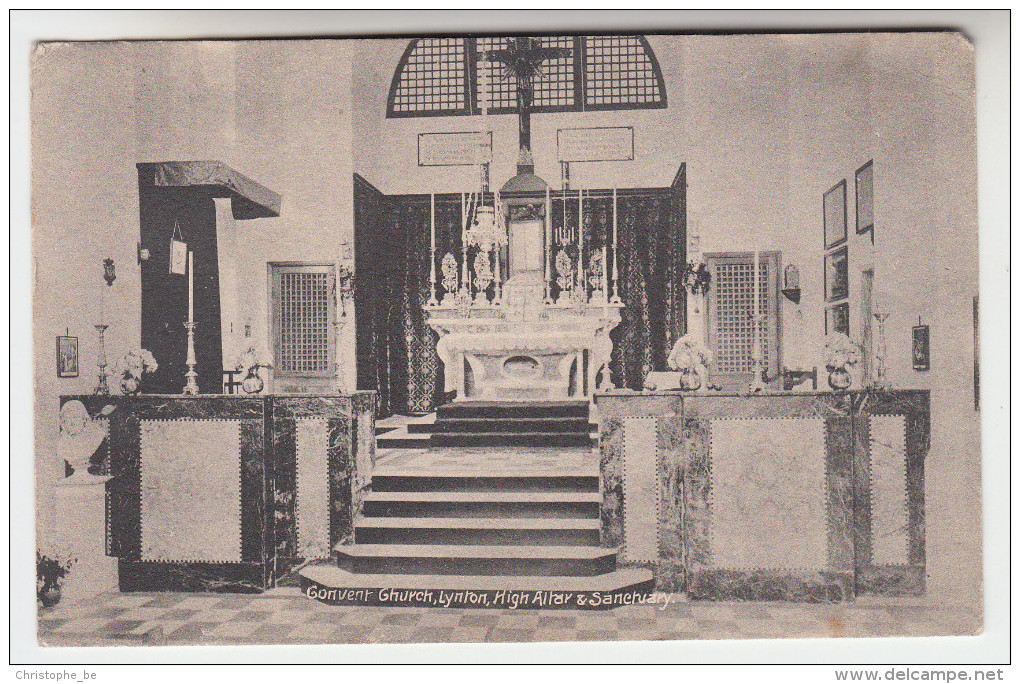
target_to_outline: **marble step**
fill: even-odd
[[[593,546],[533,546],[519,545],[361,544],[345,545],[339,544],[334,548],[338,568],[360,574],[505,575],[538,575],[594,576],[615,570],[618,549]]]
[[[588,401],[554,401],[520,402],[465,401],[446,404],[437,408],[437,422],[446,419],[477,418],[532,418],[555,417],[589,417],[590,407]]]
[[[439,433],[483,433],[487,432],[518,433],[532,432],[543,433],[572,433],[587,434],[598,431],[598,426],[590,423],[586,417],[501,418],[454,418],[435,421],[433,424],[420,424],[412,426],[417,430]]]
[[[373,491],[367,494],[363,501],[363,511],[366,516],[429,517],[455,518],[460,517],[575,518],[598,519],[600,514],[601,495],[598,491],[588,492],[542,492],[496,491],[469,492],[443,491],[406,492]]]
[[[349,572],[334,566],[316,565],[303,568],[299,573],[301,590],[304,595],[330,605],[518,609],[547,609],[554,608],[599,610],[648,601],[654,589],[654,581],[651,571],[644,569],[619,569],[595,576],[577,577],[551,576],[486,576],[359,574]]]
[[[355,520],[355,542],[361,544],[431,544],[454,545],[474,544],[483,545],[535,545],[590,546],[599,544],[601,520],[592,518],[522,518],[511,517],[479,518],[459,517],[453,518],[431,517],[362,517]]]
[[[597,471],[569,474],[536,473],[532,474],[484,474],[444,472],[440,475],[411,472],[403,473],[391,471],[377,472],[372,477],[372,492],[582,492],[598,492],[600,479]]]
[[[429,443],[430,447],[490,447],[494,446],[551,447],[589,447],[597,444],[597,434],[593,443],[591,434],[587,432],[500,432],[432,432]]]

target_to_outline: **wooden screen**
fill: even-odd
[[[333,374],[334,342],[334,274],[332,265],[315,265],[271,264],[272,284],[274,373],[282,377],[325,377]]]
[[[752,362],[754,291],[754,254],[750,253],[706,254],[706,261],[712,273],[712,283],[708,295],[708,343],[715,356],[711,372],[713,383],[721,385],[728,390],[745,389],[751,378]],[[778,253],[768,252],[760,255],[758,282],[761,312],[767,315],[762,330],[762,353],[770,384],[778,376],[780,367],[779,352],[779,326],[777,288]]]

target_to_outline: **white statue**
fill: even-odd
[[[76,481],[86,481],[93,478],[88,472],[89,461],[107,436],[107,428],[100,420],[92,418],[82,402],[78,400],[70,400],[63,405],[60,412],[60,431],[57,447],[58,456],[74,468],[74,474],[68,479]],[[116,407],[107,404],[101,411],[101,416],[108,416]]]

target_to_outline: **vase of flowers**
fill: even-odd
[[[271,364],[264,361],[264,357],[258,350],[256,345],[252,344],[239,354],[235,367],[237,371],[246,374],[241,382],[241,389],[248,394],[257,394],[261,392],[265,385],[259,374],[261,367],[271,367]]]
[[[711,273],[705,263],[701,263],[687,262],[683,270],[682,279],[685,287],[691,295],[703,295],[708,293],[711,283]]]
[[[62,583],[77,559],[68,552],[42,552],[37,549],[37,600],[45,607],[51,607],[59,602],[61,597]]]
[[[860,352],[857,345],[846,335],[842,333],[833,333],[827,336],[826,347],[826,367],[829,373],[828,382],[830,387],[836,391],[843,391],[849,388],[852,383],[852,379],[848,369],[860,362]]]
[[[673,369],[680,372],[680,381],[681,389],[692,391],[702,388],[702,379],[699,369],[707,369],[713,359],[713,354],[700,339],[689,334],[680,338],[674,345],[667,360],[668,365]]]
[[[116,364],[115,371],[120,377],[120,385],[123,395],[134,396],[140,393],[142,388],[143,376],[154,372],[158,369],[158,364],[151,352],[143,348],[130,350],[121,357]]]

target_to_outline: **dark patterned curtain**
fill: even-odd
[[[379,393],[379,416],[428,412],[443,402],[443,364],[435,352],[437,335],[426,325],[423,308],[430,298],[430,196],[384,196],[356,175],[355,191],[356,263],[359,285],[356,289],[359,389],[376,389]],[[436,195],[436,280],[441,280],[441,259],[448,252],[452,252],[461,268],[461,208],[459,195]]]
[[[401,336],[395,335],[397,314],[391,302],[399,298],[400,286],[404,271],[404,235],[394,230],[390,211],[390,199],[355,173],[354,180],[355,249],[355,272],[354,291],[356,330],[357,389],[378,390],[378,407],[380,418],[394,413],[392,406],[393,392],[392,379],[395,362],[400,356]]]
[[[666,360],[674,342],[686,332],[686,293],[682,281],[686,242],[685,212],[681,169],[673,188],[622,192],[618,196],[619,253],[618,258],[620,296],[626,307],[621,311],[622,323],[611,333],[615,346],[610,366],[613,382],[620,386],[640,390],[648,372],[667,370]]]

